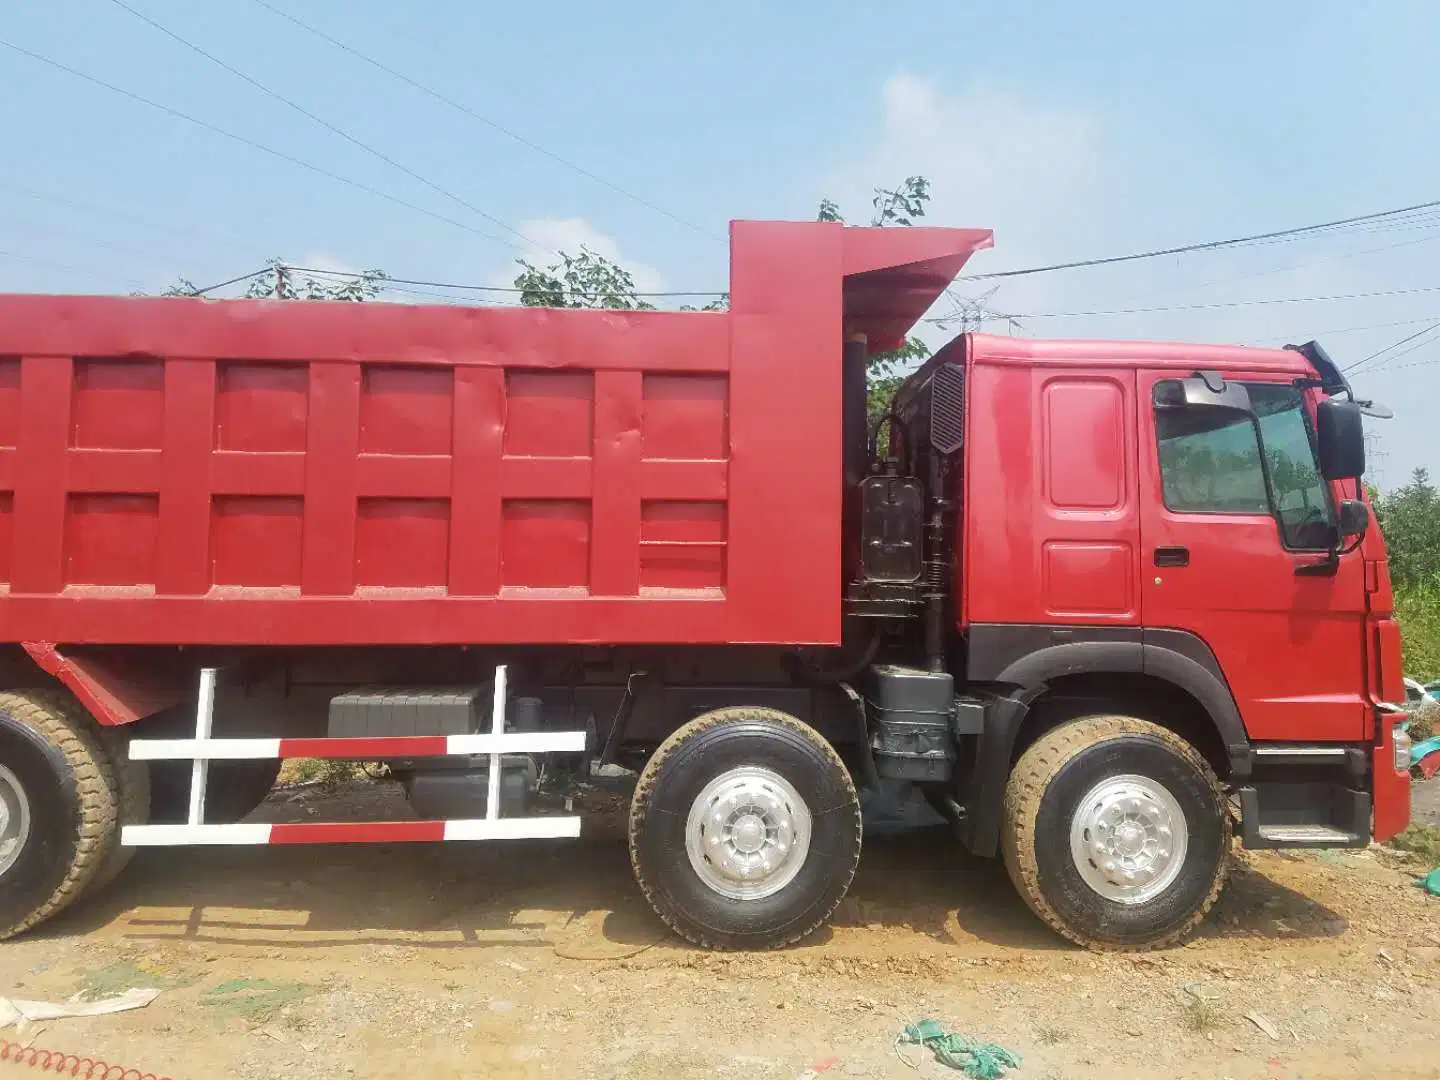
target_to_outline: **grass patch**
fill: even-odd
[[[1411,824],[1407,829],[1392,839],[1389,843],[1392,848],[1415,855],[1433,866],[1440,866],[1440,826],[1417,824]]]
[[[302,758],[286,760],[277,779],[277,787],[297,786],[303,784],[316,786],[324,793],[331,794],[347,783],[369,778],[365,763],[351,760],[309,759]]]
[[[301,983],[273,982],[262,979],[238,978],[221,983],[200,996],[200,1003],[219,1015],[238,1017],[255,1024],[265,1024],[284,1008],[303,1000],[313,994],[313,988]]]
[[[171,990],[191,985],[199,980],[195,976],[166,975],[143,969],[127,962],[118,962],[104,967],[83,972],[79,992],[81,999],[85,1001],[94,1001],[115,996],[136,988]]]
[[[1040,1026],[1035,1029],[1035,1038],[1038,1043],[1045,1046],[1053,1046],[1062,1043],[1069,1037],[1068,1032],[1061,1028],[1050,1026]]]
[[[1205,1034],[1220,1028],[1224,1022],[1223,1012],[1215,1002],[1198,997],[1191,996],[1182,1005],[1182,1021],[1187,1030],[1196,1034]]]

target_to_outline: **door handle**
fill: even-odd
[[[1158,567],[1187,567],[1189,563],[1189,549],[1180,545],[1175,547],[1159,547],[1154,550],[1154,564]]]

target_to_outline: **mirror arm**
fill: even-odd
[[[1333,546],[1321,560],[1314,562],[1297,565],[1295,569],[1295,576],[1316,577],[1326,577],[1335,576],[1338,572],[1341,551]]]
[[[1358,550],[1363,542],[1364,535],[1362,532],[1349,546],[1342,546],[1339,538],[1330,548],[1324,557],[1316,562],[1301,564],[1295,567],[1295,576],[1318,577],[1335,576],[1338,572],[1341,558]]]

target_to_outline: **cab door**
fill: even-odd
[[[1248,392],[1250,410],[1184,402],[1174,371],[1140,373],[1142,616],[1145,627],[1187,630],[1206,642],[1218,661],[1252,740],[1359,740],[1366,730],[1364,647],[1365,599],[1363,560],[1359,552],[1341,556],[1333,571],[1326,565],[1336,522],[1332,487],[1320,478],[1314,450],[1313,394],[1269,375],[1226,374],[1226,383],[1240,383]]]

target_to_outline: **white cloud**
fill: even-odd
[[[1100,197],[1107,172],[1096,117],[1078,106],[1034,102],[989,83],[977,82],[958,94],[947,93],[938,80],[902,72],[889,78],[881,88],[882,124],[867,150],[826,177],[819,194],[835,198],[851,223],[867,223],[873,188],[895,184],[912,174],[930,180],[932,199],[924,224],[992,228],[996,234],[996,250],[979,253],[967,268],[972,273],[1026,265],[1082,245],[1093,229],[1085,209]],[[1050,310],[1059,299],[1050,281],[1023,279],[998,289],[993,303],[1002,310]],[[961,290],[974,296],[989,289],[971,286]],[[950,307],[943,299],[936,311]]]
[[[363,268],[359,268],[348,262],[324,252],[313,252],[304,256],[297,265],[317,270],[356,276],[363,272]]]
[[[1191,148],[1161,144],[1155,133],[1131,124],[1122,129],[1085,103],[1041,101],[982,80],[950,92],[936,79],[900,72],[880,87],[881,125],[864,152],[830,174],[822,187],[856,225],[867,222],[873,188],[919,174],[931,182],[932,198],[924,224],[993,228],[996,248],[976,254],[964,272],[977,274],[1211,239],[1232,208],[1228,203],[1243,178],[1200,203],[1161,181],[1186,167],[1205,172]],[[1344,245],[1280,245],[958,285],[956,292],[972,297],[989,293],[990,310],[1023,314],[1216,305],[1187,311],[1139,312],[1133,315],[1026,319],[1018,332],[1037,337],[1123,337],[1268,344],[1299,335],[1304,325],[1331,326],[1336,316],[1322,305],[1223,305],[1263,298],[1360,292],[1374,279],[1375,267],[1333,257]],[[943,299],[933,314],[950,308]]]
[[[880,87],[880,123],[874,132],[857,131],[841,164],[822,177],[813,198],[832,197],[853,224],[868,222],[872,190],[918,174],[930,180],[933,198],[924,224],[994,228],[996,247],[975,255],[965,272],[980,273],[1178,245],[1301,222],[1257,220],[1248,201],[1252,176],[1267,164],[1216,158],[1214,149],[1187,143],[1183,125],[1149,126],[1142,117],[1107,112],[1082,100],[1050,101],[979,79],[957,89],[921,75],[898,73]],[[986,306],[1007,313],[1106,312],[1138,308],[1191,308],[1120,315],[1026,319],[1017,332],[1032,337],[1142,338],[1276,345],[1319,337],[1342,363],[1358,359],[1419,326],[1346,334],[1344,329],[1417,315],[1416,297],[1318,303],[1252,303],[1257,300],[1348,295],[1429,284],[1423,245],[1365,257],[1391,239],[1357,234],[1132,262],[1114,266],[955,286],[958,294],[974,297],[995,289]],[[1397,481],[1426,458],[1430,438],[1423,408],[1411,408],[1382,429],[1390,457],[1386,480]],[[1413,396],[1422,368],[1365,376],[1360,389],[1373,385],[1378,396]],[[955,334],[930,327],[920,332],[934,346]],[[1440,382],[1428,381],[1432,401]],[[932,314],[949,310],[943,298]],[[987,327],[1003,334],[1003,322]]]
[[[930,179],[933,197],[928,224],[994,228],[1004,244],[1005,263],[1012,263],[1032,244],[1053,251],[1053,228],[1074,218],[1074,210],[1092,195],[1103,171],[1095,119],[1075,107],[1033,103],[986,83],[977,83],[959,95],[947,95],[937,80],[903,73],[890,77],[881,89],[883,127],[869,150],[828,177],[826,185],[854,223],[865,222],[873,187],[897,183],[906,176],[920,174]]]
[[[665,279],[659,270],[647,264],[625,257],[614,238],[596,228],[582,217],[534,219],[522,222],[515,229],[531,242],[518,256],[537,266],[546,267],[559,262],[559,251],[576,256],[584,248],[621,266],[631,274],[638,292],[657,292],[666,289]],[[492,275],[491,283],[498,286],[511,286],[518,269],[512,264]]]

